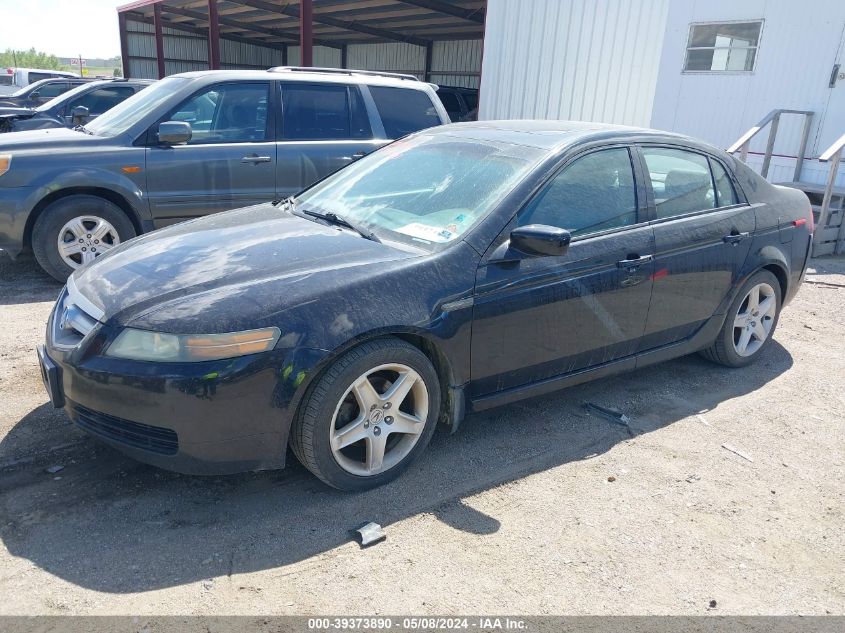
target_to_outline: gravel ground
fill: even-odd
[[[845,259],[815,259],[806,284],[783,315],[772,347],[756,366],[730,371],[693,356],[467,418],[458,435],[437,434],[424,458],[396,483],[362,494],[344,494],[326,488],[294,462],[284,471],[214,478],[179,476],[139,464],[85,436],[46,403],[32,348],[43,339],[44,321],[60,288],[30,262],[1,259],[0,267],[0,429],[0,614],[408,614],[506,613],[521,614],[845,614],[845,329]],[[368,520],[385,525],[388,540],[362,551],[347,532]],[[632,417],[631,430],[595,417],[583,409],[587,401],[618,408]],[[721,447],[726,443],[747,454],[753,462]]]

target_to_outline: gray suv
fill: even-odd
[[[411,76],[348,70],[281,67],[263,71],[200,71],[170,76],[123,102],[84,127],[10,133],[0,137],[0,247],[14,257],[29,247],[44,270],[62,282],[74,270],[135,235],[194,217],[286,197],[390,141],[417,130],[450,122],[434,87]]]

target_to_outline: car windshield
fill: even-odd
[[[91,88],[93,86],[102,85],[98,82],[89,83],[83,84],[59,95],[34,109],[38,112],[43,112],[49,110],[54,106],[63,102],[68,99],[72,99],[77,95]]]
[[[144,89],[113,107],[90,123],[86,123],[86,130],[96,135],[109,137],[116,136],[125,132],[137,122],[160,108],[161,104],[168,100],[179,87],[190,80],[186,78],[172,77],[159,81]]]
[[[489,212],[493,205],[512,189],[545,154],[538,149],[492,141],[471,139],[443,134],[421,134],[391,144],[329,177],[296,197],[297,209],[305,212],[334,214],[364,227],[381,238],[420,246],[431,251],[438,250],[457,240]]]

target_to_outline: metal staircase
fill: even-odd
[[[765,179],[768,175],[781,116],[785,114],[800,115],[804,117],[804,123],[792,181],[779,184],[800,189],[806,193],[811,202],[816,226],[813,241],[813,256],[845,253],[845,189],[835,185],[845,145],[845,133],[820,155],[817,161],[827,164],[827,179],[825,185],[801,181],[801,175],[814,112],[797,110],[778,109],[772,111],[756,125],[750,129],[726,151],[732,154],[739,152],[739,159],[746,163],[749,146],[752,139],[768,125],[769,134],[761,168],[761,174]]]

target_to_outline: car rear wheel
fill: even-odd
[[[753,363],[770,343],[778,321],[782,301],[780,283],[770,271],[762,270],[754,274],[743,286],[729,309],[725,322],[719,335],[713,345],[702,352],[705,357],[715,362],[731,367],[740,367]]]
[[[401,340],[390,338],[368,342],[346,353],[329,368],[309,393],[291,430],[291,446],[298,459],[314,474],[329,485],[342,490],[364,490],[387,483],[402,473],[427,446],[435,430],[440,404],[439,380],[432,364],[420,350]]]
[[[56,201],[44,209],[37,219],[32,233],[32,246],[37,261],[46,272],[63,283],[74,270],[92,261],[97,257],[136,235],[132,222],[119,207],[105,199],[88,195],[73,195]]]

